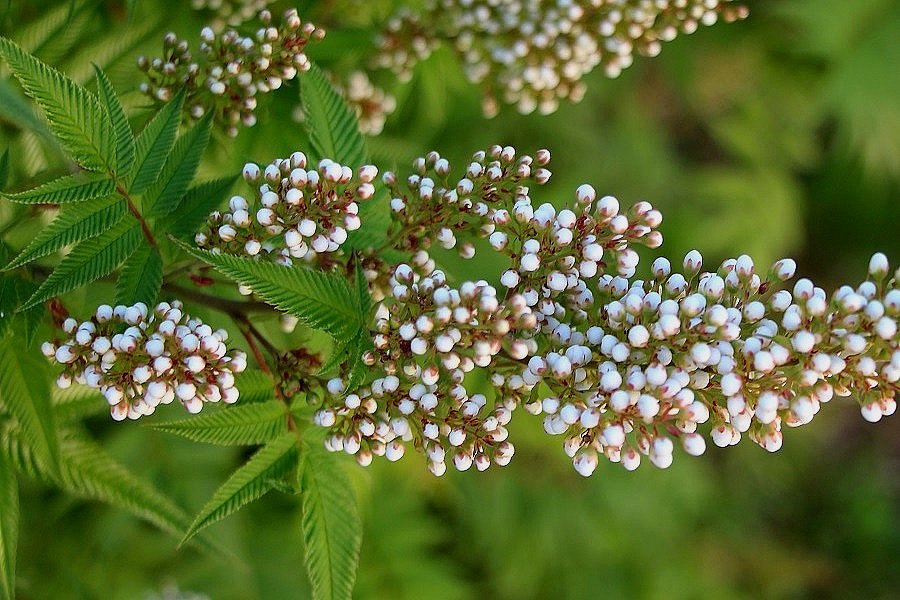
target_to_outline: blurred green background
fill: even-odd
[[[798,258],[800,273],[829,288],[863,279],[868,258],[877,249],[900,261],[900,4],[894,0],[785,0],[749,3],[751,17],[742,23],[717,25],[669,43],[657,59],[640,59],[616,81],[590,75],[586,100],[547,117],[518,115],[508,109],[489,122],[481,118],[479,91],[465,81],[453,54],[444,48],[418,67],[413,82],[398,87],[388,72],[375,78],[398,98],[399,108],[369,148],[379,166],[406,169],[413,158],[432,148],[457,161],[494,142],[509,143],[526,152],[547,146],[554,152],[554,180],[535,200],[565,202],[585,180],[628,203],[646,199],[663,210],[665,242],[660,252],[676,260],[691,248],[700,248],[709,263],[747,251],[762,265],[788,254]],[[787,431],[784,450],[771,456],[746,439],[736,448],[712,448],[699,460],[681,455],[666,472],[647,465],[634,474],[604,463],[589,481],[575,474],[557,439],[550,439],[524,414],[512,423],[517,454],[509,468],[432,477],[417,454],[364,470],[348,459],[366,524],[356,597],[369,599],[692,598],[897,598],[900,585],[900,421],[864,424],[853,401],[834,399],[809,428]],[[244,560],[240,566],[176,547],[172,538],[115,509],[73,500],[38,484],[23,483],[19,587],[23,598],[305,598],[308,594],[296,501],[274,493],[215,528],[214,534]],[[0,31],[17,39],[41,33],[33,24],[54,15],[64,23],[42,46],[37,56],[86,81],[92,61],[105,65],[119,90],[133,90],[139,80],[133,61],[139,53],[157,54],[162,34],[170,28],[193,41],[209,14],[167,0],[67,2],[15,0],[0,3]],[[102,415],[89,424],[108,450],[192,510],[198,509],[241,459],[237,451],[200,446],[130,423],[114,426]],[[397,3],[384,0],[300,2],[301,16],[329,29],[328,38],[309,55],[338,73],[365,67],[374,31]],[[213,142],[202,174],[220,176],[251,159],[264,162],[305,146],[302,128],[291,116],[297,103],[296,83],[269,97],[256,128]],[[24,149],[13,156],[14,179],[23,182],[56,169],[49,143],[0,110],[0,148],[6,139]],[[459,278],[491,271],[477,261],[452,267]],[[127,97],[136,108],[143,102],[135,92]],[[84,294],[103,296],[103,285]]]

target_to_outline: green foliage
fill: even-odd
[[[81,242],[61,261],[59,265],[43,283],[22,308],[27,308],[96,280],[110,273],[136,250],[142,240],[140,224],[132,218],[124,218],[111,228],[95,238]]]
[[[72,244],[98,235],[111,228],[122,219],[126,212],[125,202],[119,197],[107,197],[82,203],[76,207],[64,205],[59,215],[50,225],[42,229],[26,248],[12,261],[4,269],[13,269],[52,253]]]
[[[356,293],[351,291],[345,280],[338,276],[301,266],[290,267],[228,255],[212,253],[181,244],[185,250],[235,281],[252,289],[257,296],[281,310],[291,313],[307,325],[327,332],[338,340],[353,335],[369,325],[358,310],[359,300]]]
[[[131,194],[140,194],[157,181],[175,142],[178,128],[181,118],[181,111],[184,100],[184,92],[181,91],[155,115],[138,136],[136,140],[135,159],[132,174],[128,182],[128,188]]]
[[[55,421],[62,426],[72,423],[78,422],[85,418],[101,414],[108,415],[108,404],[105,398],[100,394],[99,390],[75,383],[66,389],[55,388],[52,392],[52,404]]]
[[[163,274],[163,263],[158,251],[153,247],[147,244],[143,244],[125,261],[117,282],[115,299],[116,303],[130,306],[139,301],[151,306],[156,301],[162,284]]]
[[[15,418],[24,443],[34,452],[36,459],[46,466],[51,473],[56,471],[60,453],[50,401],[49,373],[44,359],[24,350],[14,337],[6,336],[0,343],[0,407]]]
[[[204,182],[187,190],[174,210],[166,217],[158,222],[156,230],[167,231],[175,237],[183,239],[193,236],[211,212],[221,205],[228,192],[239,177],[229,176]]]
[[[21,49],[13,42],[5,38],[0,38],[0,52],[25,90],[42,108],[50,126],[68,152],[86,169],[107,172],[115,170],[115,136],[110,118],[95,96],[65,76]]]
[[[302,527],[306,546],[306,563],[315,598],[319,600],[338,600],[350,598],[355,578],[361,543],[361,525],[352,489],[336,458],[325,450],[317,436],[310,436],[316,441],[304,440],[299,477],[303,507]]]
[[[15,597],[16,554],[17,550],[19,523],[19,509],[18,486],[16,476],[12,465],[0,454],[0,597],[11,600]]]
[[[99,174],[88,174],[61,177],[30,190],[24,192],[12,194],[0,194],[2,197],[17,203],[26,204],[63,204],[83,202],[112,194],[115,190],[115,183],[107,176]]]
[[[135,154],[135,143],[130,125],[120,100],[106,74],[95,64],[96,77],[99,96],[109,115],[115,132],[116,144],[116,153],[115,172],[120,173],[128,173],[133,165]]]
[[[154,423],[152,428],[179,435],[194,441],[224,446],[265,444],[274,440],[286,432],[286,416],[284,403],[278,400],[238,405],[180,420]],[[271,381],[267,392],[271,393]]]
[[[187,515],[163,493],[136,475],[128,468],[116,461],[95,443],[80,439],[69,439],[63,443],[58,484],[67,491],[77,496],[107,503],[115,507],[124,509],[180,539],[189,523]]]
[[[312,148],[320,158],[329,158],[338,162],[356,167],[362,164],[366,157],[365,143],[359,131],[355,115],[337,91],[333,87],[324,72],[314,63],[302,80],[300,96],[305,118],[305,124]]]
[[[209,140],[212,117],[212,112],[208,114],[177,140],[154,184],[144,192],[144,210],[150,216],[161,216],[169,213],[176,208],[187,190],[195,174],[204,150]]]
[[[286,433],[270,442],[259,450],[243,465],[236,470],[231,476],[214,494],[207,504],[201,510],[188,530],[183,541],[187,541],[203,529],[235,512],[247,504],[260,498],[274,487],[273,481],[282,478],[297,465],[297,436],[293,433]]]

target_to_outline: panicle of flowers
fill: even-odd
[[[895,411],[900,372],[900,343],[896,321],[900,313],[900,294],[895,279],[886,282],[887,261],[883,254],[874,255],[870,269],[871,279],[854,288],[845,285],[829,298],[808,279],[799,279],[791,290],[777,290],[779,282],[792,278],[796,265],[788,258],[775,264],[764,281],[747,255],[725,261],[716,272],[700,273],[703,258],[694,250],[684,260],[685,274],[672,273],[669,261],[661,257],[652,264],[653,279],[648,281],[603,275],[599,287],[606,300],[593,318],[578,326],[552,316],[543,322],[542,331],[552,342],[541,354],[533,357],[514,383],[529,391],[542,382],[551,392],[525,405],[532,414],[544,414],[544,428],[549,434],[565,436],[564,447],[579,474],[589,476],[602,455],[632,471],[640,465],[642,455],[660,469],[670,466],[676,442],[690,455],[702,455],[707,445],[697,426],[710,422],[712,442],[721,447],[736,444],[744,433],[766,450],[777,451],[783,443],[782,426],[796,427],[808,423],[833,396],[857,395],[864,418],[873,422]]]
[[[222,31],[227,26],[236,27],[250,20],[268,7],[275,0],[191,0],[191,8],[200,11],[205,10],[212,11],[215,17],[210,26],[214,31]]]
[[[303,152],[294,152],[290,157],[276,159],[264,168],[249,162],[243,167],[243,177],[255,190],[250,200],[237,194],[230,199],[228,210],[211,212],[204,229],[196,234],[195,241],[200,248],[232,254],[241,254],[274,260],[285,265],[291,265],[295,260],[310,261],[338,250],[350,233],[360,227],[359,202],[371,198],[375,190],[373,182],[377,176],[377,169],[371,165],[361,166],[355,176],[352,169],[328,159],[321,160],[315,168],[310,168]]]
[[[45,356],[64,367],[56,382],[60,388],[67,388],[75,382],[99,389],[109,403],[112,418],[118,421],[128,418],[133,419],[152,414],[158,405],[178,399],[190,413],[198,413],[206,402],[235,403],[240,396],[233,376],[246,368],[246,354],[237,350],[228,351],[225,342],[229,336],[225,330],[214,330],[200,320],[187,315],[179,301],[158,303],[152,310],[140,301],[132,306],[100,305],[91,319],[81,322],[68,317],[63,324],[63,331],[71,337],[59,343],[44,342],[41,349]]]
[[[450,161],[433,151],[413,162],[414,172],[403,183],[394,172],[386,172],[382,179],[391,192],[392,225],[388,235],[397,249],[406,251],[427,250],[435,243],[446,250],[456,248],[463,258],[472,258],[475,254],[475,246],[468,240],[458,244],[456,234],[461,232],[467,236],[477,235],[485,238],[493,233],[498,224],[506,224],[515,205],[529,202],[529,184],[545,185],[553,174],[546,167],[552,158],[548,150],[538,150],[533,157],[529,155],[518,156],[515,149],[510,146],[493,145],[487,151],[476,151],[461,177],[452,178]]]
[[[138,67],[146,73],[147,81],[140,84],[140,90],[155,102],[167,102],[178,90],[186,89],[185,109],[191,119],[198,119],[210,110],[214,111],[216,119],[231,137],[237,135],[239,124],[249,127],[255,124],[258,95],[277,90],[282,84],[311,67],[304,50],[309,42],[323,39],[325,31],[310,23],[303,23],[296,10],[286,11],[281,26],[273,26],[271,13],[267,10],[259,13],[260,28],[252,35],[244,36],[232,28],[217,35],[210,26],[202,29],[198,57],[194,57],[186,40],[181,40],[173,33],[166,34],[163,44],[163,56],[150,59],[142,55],[137,61]]]
[[[374,456],[385,455],[391,462],[402,457],[408,443],[427,456],[429,471],[442,476],[450,460],[458,470],[485,470],[492,464],[507,465],[515,452],[506,428],[516,401],[496,402],[491,409],[484,394],[470,394],[465,387],[465,376],[476,368],[489,369],[500,359],[514,362],[537,349],[532,335],[537,321],[522,297],[515,294],[502,302],[495,288],[484,281],[464,282],[458,287],[450,287],[443,272],[436,270],[422,277],[414,268],[403,263],[395,268],[390,280],[391,294],[377,307],[374,349],[364,356],[365,363],[379,373],[370,384],[355,390],[345,390],[342,379],[333,379],[327,386],[334,399],[315,415],[316,423],[331,430],[325,445],[331,450],[354,454],[360,464],[368,465]]]
[[[485,90],[484,111],[489,117],[497,113],[500,102],[516,105],[519,111],[526,114],[537,110],[545,115],[554,112],[561,100],[580,101],[586,89],[581,79],[599,65],[608,77],[615,77],[632,64],[634,53],[654,57],[660,52],[662,43],[673,39],[680,33],[691,34],[701,25],[711,25],[722,19],[729,22],[747,17],[747,9],[728,0],[571,0],[555,2],[540,0],[431,0],[420,15],[403,10],[390,21],[379,39],[380,51],[376,60],[378,66],[392,69],[403,78],[408,78],[413,67],[443,41],[450,42],[461,59],[466,76],[474,83],[482,84]]]
[[[352,71],[344,81],[335,81],[335,86],[356,114],[360,131],[365,135],[374,136],[380,134],[383,130],[387,117],[395,111],[397,106],[395,98],[380,88],[374,85],[367,74],[362,71]]]

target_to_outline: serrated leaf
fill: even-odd
[[[338,339],[353,335],[367,325],[359,311],[357,295],[351,291],[345,280],[335,275],[301,266],[286,266],[223,254],[215,254],[178,242],[186,251],[214,267],[218,271],[239,283],[250,287],[258,297],[281,310],[292,314],[309,326],[326,331]]]
[[[244,445],[258,445],[270,442],[286,432],[286,418],[284,404],[276,399],[265,402],[233,406],[224,409],[174,421],[151,424],[151,428],[182,436],[193,441],[225,446]]]
[[[366,156],[365,143],[358,126],[356,115],[329,81],[326,74],[314,63],[300,82],[300,98],[305,117],[305,124],[313,150],[318,154],[318,158],[329,158],[343,164],[355,167],[363,164]]]
[[[112,194],[115,190],[115,182],[106,175],[98,174],[79,174],[62,177],[43,184],[33,189],[14,194],[0,193],[2,197],[11,201],[22,204],[67,204],[87,201]]]
[[[110,273],[133,253],[141,243],[142,236],[140,224],[132,218],[123,218],[116,225],[95,238],[80,242],[61,262],[24,306],[20,310],[25,309],[91,282]]]
[[[189,524],[189,517],[184,511],[154,486],[118,462],[101,447],[91,441],[80,439],[67,439],[62,446],[59,478],[52,479],[64,490],[71,494],[84,498],[105,502],[117,508],[123,509],[138,517],[147,521],[178,538],[182,537]],[[199,543],[201,547],[209,548],[207,544]]]
[[[207,218],[209,214],[223,203],[228,192],[239,177],[231,176],[204,182],[187,190],[175,210],[167,216],[163,222],[157,224],[157,231],[166,231],[178,238],[185,239],[193,235]]]
[[[23,349],[22,341],[13,336],[6,336],[0,343],[0,405],[16,419],[24,440],[41,461],[53,468],[58,463],[59,447],[50,401],[49,375],[45,359]]]
[[[146,213],[151,216],[163,216],[175,209],[187,190],[195,174],[203,153],[209,141],[212,118],[211,111],[191,129],[177,140],[157,180],[145,193],[143,199]]]
[[[274,383],[272,377],[268,374],[259,369],[248,368],[243,372],[239,374],[235,377],[235,386],[240,392],[240,402],[243,404],[267,401],[273,398],[274,394]]]
[[[133,173],[129,181],[128,190],[132,195],[140,194],[156,181],[170,153],[175,142],[178,126],[181,120],[181,112],[185,94],[182,89],[172,100],[162,107],[152,120],[148,123],[137,137]]]
[[[15,268],[52,253],[66,246],[98,235],[112,227],[121,220],[127,210],[123,199],[116,196],[89,201],[75,206],[64,206],[55,220],[39,232],[29,245],[10,263],[3,269],[7,270]]]
[[[297,438],[292,431],[269,443],[258,451],[243,465],[234,472],[229,478],[214,494],[200,512],[188,530],[183,541],[188,540],[206,527],[234,513],[247,504],[261,497],[273,488],[272,480],[280,479],[294,468],[298,457]]]
[[[132,131],[120,100],[106,74],[102,69],[95,65],[99,98],[106,109],[112,123],[115,134],[115,144],[116,152],[115,173],[125,174],[129,172],[134,161],[135,151],[135,143]]]
[[[15,578],[19,520],[19,505],[17,479],[11,463],[0,454],[0,597],[12,600],[15,596]]]
[[[115,137],[111,121],[95,96],[53,68],[27,53],[10,40],[0,37],[0,52],[25,90],[42,109],[52,130],[66,150],[86,169],[107,172],[112,172],[115,162]]]
[[[119,304],[130,306],[140,301],[148,305],[154,305],[162,285],[163,273],[163,265],[161,257],[156,249],[144,243],[128,259],[124,264],[117,280],[115,302]]]
[[[335,458],[321,446],[320,439],[313,435],[317,444],[305,439],[301,460],[300,483],[302,498],[302,526],[306,549],[306,564],[313,591],[313,597],[319,600],[350,600],[359,559],[362,528],[350,482]]]

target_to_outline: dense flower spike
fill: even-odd
[[[237,135],[239,125],[253,126],[256,121],[257,96],[278,89],[284,81],[291,80],[311,67],[304,50],[308,43],[323,38],[325,31],[310,23],[303,23],[294,8],[285,13],[281,27],[273,26],[271,12],[262,10],[259,15],[261,26],[252,36],[243,36],[232,28],[218,35],[208,26],[201,31],[200,56],[196,61],[189,49],[189,44],[172,33],[165,35],[163,57],[149,59],[143,56],[138,58],[138,67],[147,73],[148,81],[141,84],[141,91],[156,102],[167,102],[180,88],[187,91],[185,109],[191,119],[198,119],[209,110],[213,110],[217,120],[231,137]]]
[[[111,414],[114,420],[136,419],[153,413],[159,404],[168,404],[177,398],[190,413],[198,413],[206,402],[236,403],[239,395],[233,376],[246,368],[246,355],[240,351],[228,351],[225,344],[228,336],[226,330],[216,330],[183,313],[181,302],[161,303],[151,310],[142,302],[129,307],[100,305],[92,319],[80,323],[69,317],[63,324],[63,330],[72,337],[59,344],[44,342],[41,350],[48,358],[62,365],[63,369],[57,380],[59,388],[66,388],[75,382],[99,389],[109,402]]]
[[[580,328],[551,317],[541,327],[552,341],[543,354],[533,357],[521,375],[523,387],[530,390],[542,381],[553,394],[533,400],[526,408],[536,414],[545,413],[544,427],[548,433],[566,436],[565,448],[581,475],[590,475],[600,454],[630,470],[638,466],[643,455],[660,468],[669,466],[676,442],[690,455],[702,454],[706,444],[697,426],[710,422],[712,442],[721,447],[738,443],[743,432],[769,452],[782,446],[782,426],[806,425],[831,397],[856,394],[866,420],[877,420],[884,414],[893,414],[900,375],[900,342],[895,321],[900,314],[900,294],[895,281],[885,282],[886,269],[854,289],[845,285],[829,298],[806,278],[798,281],[791,291],[777,289],[779,282],[793,276],[793,260],[778,261],[766,279],[761,278],[748,255],[725,261],[716,272],[699,273],[703,258],[695,251],[684,259],[685,275],[670,272],[668,260],[658,258],[653,265],[654,280],[646,281],[603,275],[598,290],[607,300]]]
[[[387,117],[395,111],[397,106],[395,98],[373,84],[366,73],[362,71],[354,71],[348,75],[345,81],[334,81],[336,88],[343,96],[349,106],[355,111],[358,121],[359,129],[364,135],[375,136],[381,133],[384,127]]]
[[[195,236],[196,245],[213,251],[271,258],[288,266],[295,260],[313,261],[318,256],[337,251],[346,240],[349,232],[360,228],[359,202],[370,199],[374,193],[373,181],[377,175],[377,169],[370,165],[362,166],[355,176],[351,168],[327,159],[320,160],[316,168],[308,170],[307,157],[301,152],[295,152],[289,158],[277,159],[264,168],[252,163],[245,164],[243,178],[256,190],[250,201],[242,196],[233,196],[229,202],[229,211],[213,212],[209,217],[206,229]]]
[[[402,78],[409,78],[413,67],[443,41],[450,42],[463,61],[467,78],[485,88],[484,112],[490,116],[497,112],[500,102],[516,105],[521,113],[540,112],[546,114],[555,112],[560,100],[579,101],[584,94],[583,77],[599,65],[609,77],[615,77],[632,64],[634,52],[647,56],[657,56],[663,42],[670,41],[680,33],[691,34],[701,25],[711,25],[721,19],[729,22],[747,17],[746,8],[722,0],[431,0],[421,14],[405,10],[394,17],[380,37],[377,65],[395,70]]]
[[[778,287],[794,275],[795,263],[787,258],[761,276],[748,256],[726,261],[714,272],[701,272],[703,259],[695,250],[684,258],[684,274],[674,273],[664,257],[654,261],[651,280],[634,279],[638,260],[632,244],[660,247],[662,214],[643,201],[623,213],[615,197],[601,197],[587,184],[578,187],[571,208],[533,206],[526,183],[544,183],[549,177],[549,152],[519,157],[512,147],[497,146],[475,155],[463,178],[451,183],[449,163],[434,152],[416,160],[405,185],[390,171],[382,177],[393,193],[393,247],[414,253],[415,261],[397,267],[385,283],[377,267],[367,272],[380,305],[369,366],[381,370],[374,381],[358,390],[345,390],[340,379],[329,386],[336,399],[317,413],[316,422],[331,429],[328,448],[353,453],[363,465],[382,453],[395,461],[410,442],[429,457],[429,470],[440,475],[450,457],[458,468],[509,461],[505,426],[518,405],[543,416],[547,433],[566,436],[565,448],[579,474],[590,475],[601,454],[634,470],[644,457],[662,469],[671,464],[676,443],[692,456],[705,452],[706,442],[698,427],[711,429],[712,442],[721,446],[736,443],[743,433],[771,452],[782,446],[782,427],[806,424],[833,395],[857,394],[866,420],[894,413],[900,366],[896,319],[900,316],[900,296],[883,255],[875,255],[870,266],[871,279],[856,288],[843,287],[829,299],[808,280],[800,280],[791,292]],[[451,287],[425,250],[435,243],[471,258],[475,249],[462,241],[485,236],[493,249],[509,257],[511,266],[498,277],[505,296],[484,280]],[[494,403],[466,388],[466,373],[490,366]]]

